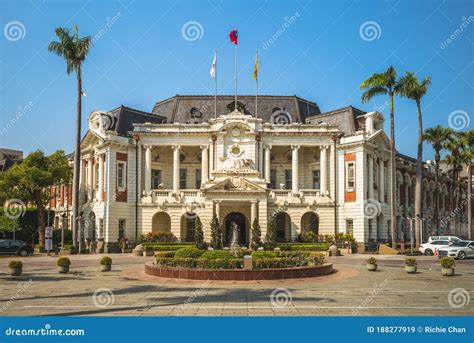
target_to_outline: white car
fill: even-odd
[[[459,237],[455,236],[431,236],[428,238],[428,242],[439,241],[439,240],[446,241],[446,240],[451,242],[452,241],[461,241],[461,239]]]
[[[433,241],[430,241],[426,243],[420,245],[419,251],[424,254],[427,255],[434,255],[435,251],[438,252],[440,248],[444,248],[449,246],[452,242],[451,242],[447,240],[437,240]]]
[[[453,242],[450,246],[442,248],[438,251],[438,256],[441,257],[447,256],[449,257],[453,257],[458,259],[463,260],[467,258],[474,257],[474,241],[460,241],[458,242]]]

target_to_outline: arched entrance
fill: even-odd
[[[278,242],[290,241],[291,237],[291,219],[289,215],[287,213],[283,212],[279,212],[275,217],[276,238]]]
[[[235,222],[238,226],[240,230],[239,241],[239,245],[247,245],[248,241],[247,240],[247,224],[246,217],[242,213],[238,212],[230,212],[225,218],[224,222],[225,226],[224,237],[223,236],[224,245],[226,246],[230,245],[232,233],[231,226],[232,222]]]
[[[193,242],[194,240],[195,226],[197,216],[193,214],[186,213],[181,216],[181,240],[184,241],[189,242]]]
[[[152,221],[152,231],[153,233],[164,232],[170,232],[171,230],[171,221],[170,217],[167,213],[163,212],[158,212],[153,216]]]
[[[302,216],[301,223],[301,233],[304,234],[310,232],[312,232],[317,235],[319,234],[319,218],[316,213],[312,212],[307,212]]]

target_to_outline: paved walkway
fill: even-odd
[[[403,271],[403,256],[379,256],[379,272],[369,272],[365,270],[366,255],[343,256],[331,260],[338,272],[330,276],[307,279],[253,282],[195,281],[164,279],[148,276],[143,273],[143,263],[153,258],[117,254],[112,256],[114,263],[112,272],[104,273],[99,272],[98,261],[101,255],[72,256],[71,273],[66,275],[58,274],[55,265],[56,257],[48,256],[20,258],[24,263],[24,274],[19,277],[6,276],[6,265],[11,258],[0,258],[0,315],[172,315],[225,316],[232,315],[247,316],[314,315],[319,316],[346,315],[474,315],[474,260],[457,262],[456,275],[452,277],[442,277],[436,257],[418,257],[419,273],[410,276]]]

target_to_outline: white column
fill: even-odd
[[[151,152],[152,146],[148,145],[144,147],[146,148],[145,155],[145,183],[144,181],[145,187],[145,193],[146,195],[150,195],[151,189],[151,174],[152,166],[151,168],[152,156]]]
[[[374,181],[373,164],[373,156],[369,154],[368,157],[369,180],[368,181],[368,198],[370,199],[374,199],[374,190],[373,185]]]
[[[251,228],[256,218],[258,218],[258,208],[257,206],[258,202],[256,201],[251,201],[251,224],[250,222]]]
[[[222,223],[220,221],[220,201],[215,201],[215,212],[217,217],[219,221],[220,226]]]
[[[324,196],[327,195],[327,146],[322,146],[320,152],[320,194]]]
[[[385,201],[385,195],[384,197],[385,191],[385,176],[384,165],[384,161],[385,160],[381,159],[379,161],[379,201],[382,203],[386,202]]]
[[[208,146],[204,145],[200,147],[202,151],[201,158],[201,183],[203,184],[207,182],[209,178],[209,169]]]
[[[100,203],[101,202],[103,201],[104,179],[104,155],[100,153],[98,163],[99,163],[98,168],[98,179],[99,177],[98,184],[97,199]]]
[[[292,193],[296,195],[299,191],[298,178],[298,154],[299,146],[295,145],[296,146],[291,146],[292,152]]]
[[[271,182],[270,178],[271,179],[270,175],[271,175],[270,171],[271,167],[270,162],[271,164],[271,145],[265,145],[264,150],[264,177],[268,185]]]
[[[93,199],[92,198],[94,186],[93,178],[94,174],[93,175],[94,170],[93,161],[94,158],[93,155],[91,155],[88,160],[88,188],[89,200],[91,203]]]
[[[180,146],[176,145],[177,146],[172,146],[173,152],[173,192],[174,194],[178,194],[180,186],[180,174],[179,176],[180,170]]]

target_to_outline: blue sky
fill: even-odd
[[[238,70],[239,94],[255,94],[255,84],[252,77],[255,49],[259,50],[260,70],[259,75],[260,93],[272,95],[296,95],[317,102],[323,112],[351,105],[366,111],[377,109],[386,116],[386,132],[389,128],[388,99],[382,96],[367,104],[361,104],[359,85],[366,77],[393,64],[401,75],[407,70],[414,71],[419,77],[432,76],[432,85],[422,103],[425,127],[450,124],[462,129],[472,128],[474,74],[473,57],[474,29],[473,2],[468,0],[440,1],[333,1],[159,1],[52,1],[46,0],[10,1],[0,0],[0,146],[23,150],[27,153],[39,148],[49,153],[61,148],[69,153],[73,149],[75,122],[76,84],[75,75],[67,75],[64,61],[46,50],[48,43],[54,40],[54,27],[79,25],[81,35],[96,36],[95,42],[83,67],[84,90],[87,94],[83,102],[83,133],[87,126],[87,118],[91,111],[98,109],[112,109],[122,104],[149,112],[156,101],[178,94],[213,94],[213,81],[208,74],[214,50],[218,50],[219,94],[233,94],[233,47],[228,38],[229,29],[239,28]],[[400,152],[415,156],[417,135],[416,108],[412,101],[397,98],[395,102],[397,148]],[[424,150],[424,159],[433,158],[433,153],[427,145]]]

